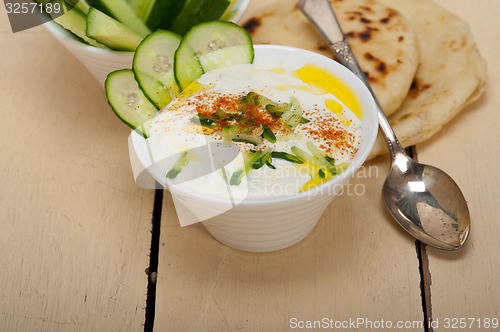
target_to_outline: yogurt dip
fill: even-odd
[[[288,65],[277,67],[260,64],[243,64],[210,71],[192,84],[164,109],[158,113],[151,123],[149,143],[150,154],[173,185],[181,185],[190,190],[214,197],[227,197],[227,190],[231,191],[231,197],[238,199],[266,199],[291,195],[310,189],[332,178],[344,170],[352,160],[361,145],[361,120],[363,116],[362,106],[354,92],[332,73],[312,64],[301,66]]]

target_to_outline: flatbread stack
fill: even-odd
[[[484,91],[486,79],[486,65],[475,44],[467,23],[441,7],[432,0],[329,0],[350,45],[374,92],[404,148],[419,143],[431,137],[468,104],[476,100]],[[321,36],[298,9],[297,0],[275,0],[266,7],[250,13],[242,24],[250,33],[255,44],[274,44],[300,47],[334,58],[334,54]],[[387,147],[380,133],[368,159],[387,152]]]

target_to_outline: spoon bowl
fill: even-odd
[[[440,249],[452,250],[459,249],[465,242],[469,233],[470,217],[466,201],[458,186],[449,175],[437,168],[413,161],[405,152],[401,146],[386,116],[377,100],[344,35],[331,6],[329,0],[299,0],[299,8],[326,40],[340,62],[360,78],[368,88],[374,99],[378,110],[378,117],[380,129],[386,140],[391,156],[392,163],[390,172],[383,186],[382,195],[387,208],[400,225],[418,240]]]
[[[383,199],[390,213],[403,228],[416,238],[437,248],[448,250],[454,250],[459,248],[463,245],[469,234],[469,213],[464,196],[453,179],[441,170],[432,166],[417,163],[405,155],[400,154],[396,157],[383,187],[382,192]]]

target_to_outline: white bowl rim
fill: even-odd
[[[272,197],[268,197],[261,199],[245,199],[237,205],[264,205],[290,201],[307,197],[314,197],[320,194],[324,188],[333,186],[337,184],[342,184],[352,176],[361,166],[365,161],[371,151],[376,139],[378,131],[378,122],[377,111],[374,99],[367,87],[357,76],[348,69],[336,61],[318,53],[294,47],[268,44],[255,44],[254,49],[256,55],[266,51],[275,52],[300,52],[312,58],[308,63],[315,63],[320,62],[327,63],[336,70],[326,69],[332,71],[335,75],[349,77],[349,79],[354,85],[349,84],[350,87],[362,93],[357,95],[364,106],[364,114],[362,122],[367,122],[375,124],[370,132],[363,133],[362,138],[362,145],[345,171],[329,180],[309,190],[291,195]],[[227,202],[227,199],[216,197],[209,197],[200,193],[190,191],[176,187],[176,191],[196,198],[202,200],[217,202]],[[140,145],[139,140],[144,140],[143,136],[132,130],[131,142],[137,157],[143,166],[148,165],[147,160],[145,161],[142,155],[138,153]],[[157,181],[163,185],[162,181],[159,180],[158,175],[152,174],[148,168],[148,173]]]

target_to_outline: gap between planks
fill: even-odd
[[[157,182],[156,185],[152,216],[151,242],[150,255],[150,261],[149,266],[146,272],[148,275],[148,279],[146,303],[144,330],[146,332],[152,332],[154,328],[156,297],[156,286],[158,267],[159,249],[160,237],[161,219],[163,200],[163,188]]]
[[[421,296],[423,315],[423,324],[425,332],[434,332],[433,328],[428,324],[433,320],[432,315],[431,290],[430,288],[431,284],[431,274],[429,268],[429,263],[428,256],[426,250],[426,244],[416,240],[415,243],[416,252],[419,264],[420,286],[421,292]],[[418,161],[418,156],[417,151],[415,146],[411,146],[406,149],[406,151],[413,160]]]

